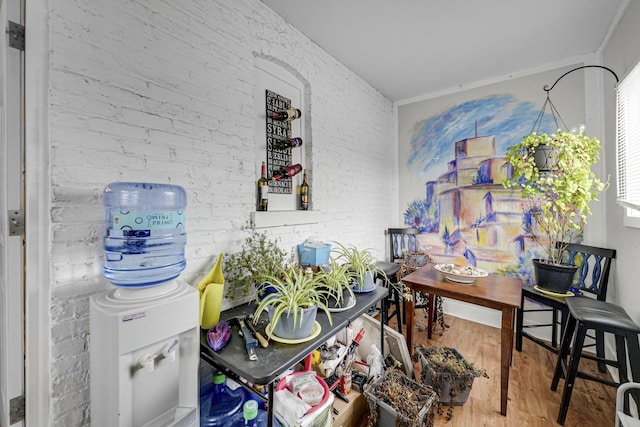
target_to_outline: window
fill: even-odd
[[[617,201],[625,210],[625,225],[640,227],[640,63],[635,65],[618,86],[617,95],[617,178],[618,188]]]

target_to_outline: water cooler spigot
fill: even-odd
[[[174,341],[164,347],[162,351],[162,355],[166,358],[168,358],[173,363],[176,359],[176,352],[178,348],[179,341],[180,340],[176,339]]]
[[[148,372],[152,372],[154,371],[156,355],[151,355],[147,354],[143,356],[138,360],[138,366],[139,368],[143,368]]]

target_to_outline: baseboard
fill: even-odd
[[[446,314],[496,328],[501,328],[501,312],[496,310],[487,308],[480,306],[463,302],[456,300],[444,298],[443,303],[443,310]]]

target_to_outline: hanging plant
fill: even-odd
[[[590,169],[599,160],[600,143],[598,139],[583,135],[582,131],[575,133],[559,130],[555,135],[534,132],[523,138],[521,142],[507,149],[506,159],[510,169],[509,178],[503,181],[503,187],[521,190],[523,199],[527,201],[523,218],[524,228],[545,251],[551,264],[561,264],[566,245],[581,238],[591,211],[589,203],[597,200],[598,193],[606,188],[607,184],[600,181]],[[546,146],[549,157],[547,161],[548,172],[541,172],[535,160],[537,149],[542,145]],[[536,222],[537,228],[529,222],[530,218]]]

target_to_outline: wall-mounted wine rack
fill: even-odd
[[[277,149],[277,142],[291,139],[291,125],[290,121],[274,120],[273,115],[278,112],[291,108],[291,100],[270,90],[266,89],[266,148],[267,170],[267,178],[271,178],[273,172],[292,165],[291,149],[287,148],[281,149]],[[292,179],[287,177],[277,181],[269,180],[269,192],[277,194],[292,194],[293,190],[292,185]]]

